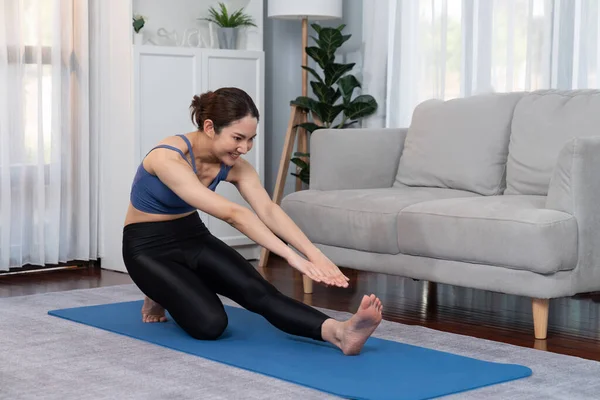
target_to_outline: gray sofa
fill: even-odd
[[[535,339],[546,339],[549,299],[600,290],[600,91],[588,90],[570,91],[544,90],[529,92],[479,95],[446,101],[427,100],[416,107],[409,127],[404,129],[372,129],[316,130],[311,137],[311,181],[309,189],[287,195],[281,202],[282,207],[323,253],[339,266],[528,297],[532,298]]]

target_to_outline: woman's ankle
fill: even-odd
[[[341,332],[343,325],[343,323],[332,318],[328,318],[330,319],[325,320],[321,327],[321,335],[323,340],[332,344],[340,348],[341,342]]]

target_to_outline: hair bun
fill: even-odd
[[[205,120],[210,119],[212,122],[216,132],[219,133],[222,128],[248,115],[250,115],[258,120],[260,114],[253,101],[247,93],[240,89],[229,87],[225,87],[214,91],[210,90],[200,94],[194,95],[190,107],[192,122],[202,131]]]
[[[202,108],[201,107],[201,103],[202,103],[201,99],[202,98],[197,95],[194,95],[192,100],[191,107],[198,109]]]
[[[200,96],[200,101],[203,103],[210,102],[215,95],[216,94],[212,91],[207,91]]]

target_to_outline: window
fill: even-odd
[[[15,108],[19,111],[22,129],[15,130],[16,135],[22,134],[21,140],[10,140],[14,145],[23,147],[14,149],[12,156],[12,164],[37,164],[41,156],[46,164],[50,162],[51,148],[51,133],[53,121],[52,116],[53,101],[52,86],[52,46],[56,38],[54,34],[58,29],[54,25],[58,20],[55,16],[58,11],[57,2],[42,0],[21,0],[20,18],[17,19],[17,36],[21,38],[21,44],[17,43],[22,62],[17,68],[22,68],[17,73],[20,78],[20,85],[17,89],[22,98],[17,95]]]
[[[445,0],[441,1],[422,1],[418,2],[419,22],[418,30],[420,34],[418,52],[420,64],[425,67],[420,71],[418,98],[422,99],[439,94],[444,100],[472,94],[473,87],[482,87],[477,83],[491,82],[493,89],[498,92],[529,90],[543,86],[549,76],[549,58],[543,54],[544,47],[549,45],[547,30],[551,28],[552,4],[545,0],[490,0],[482,1]]]

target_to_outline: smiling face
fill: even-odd
[[[253,116],[247,115],[241,119],[233,122],[227,126],[223,127],[219,133],[215,132],[212,121],[208,120],[205,121],[204,130],[213,140],[213,145],[212,152],[218,159],[227,165],[233,166],[240,156],[249,152],[253,145],[256,135],[258,121]]]

